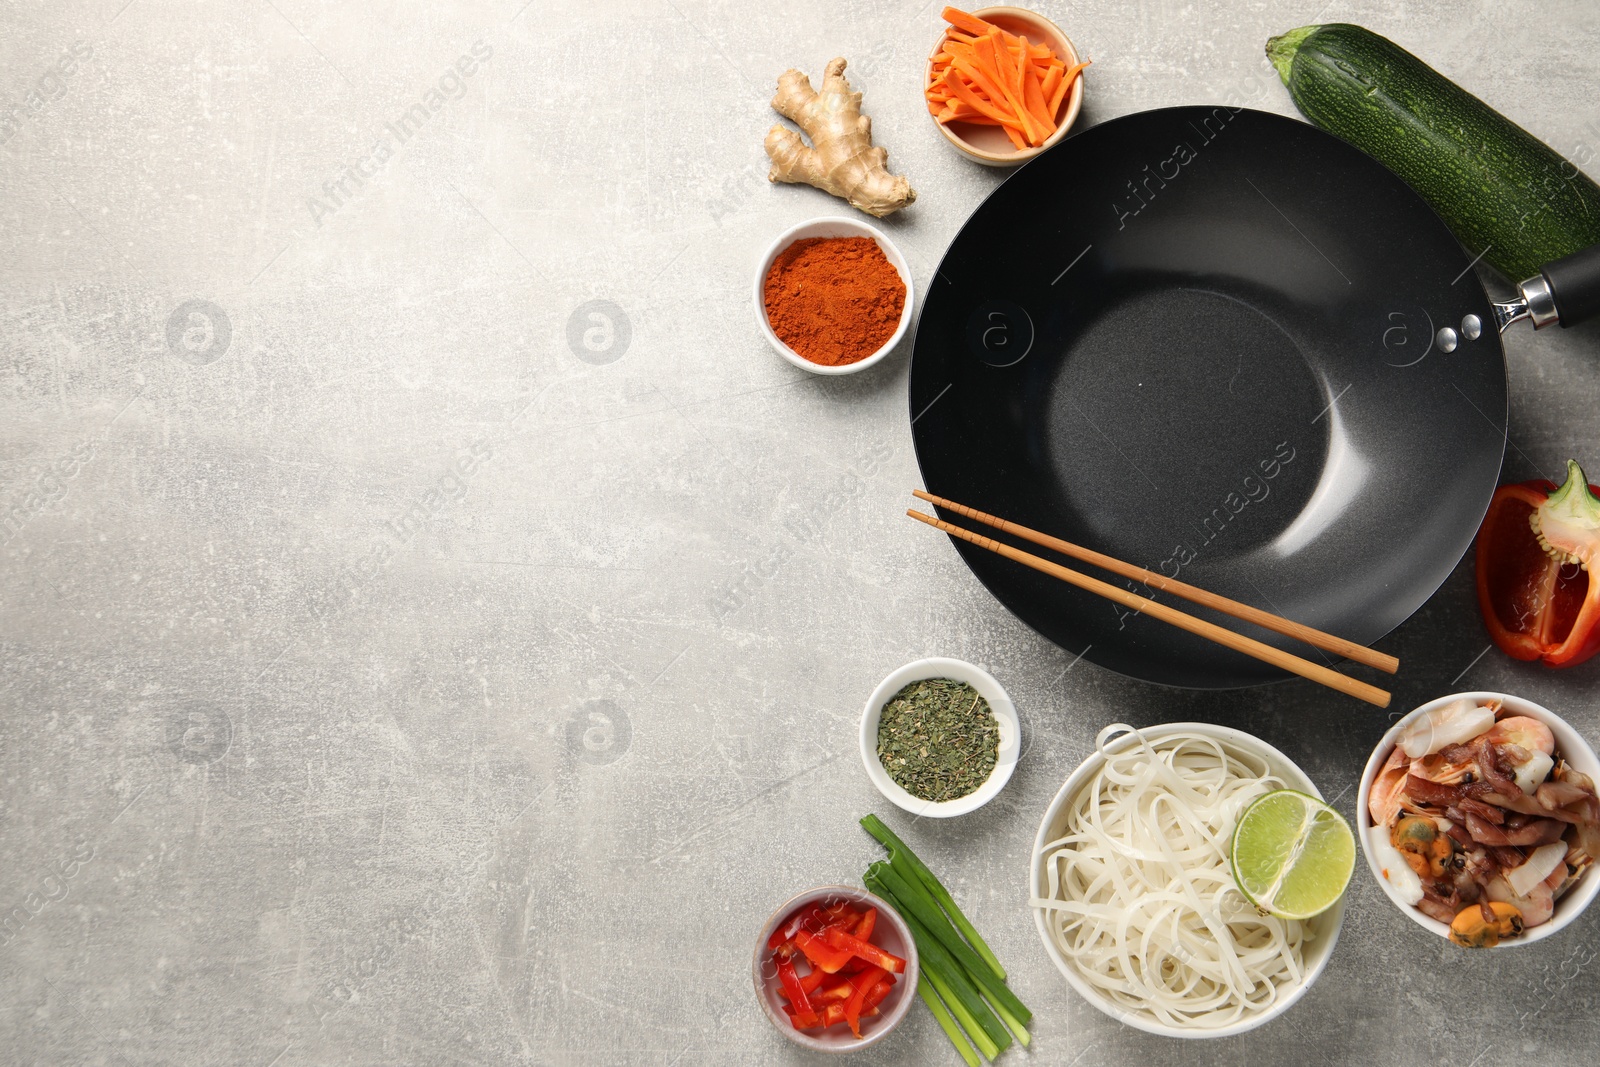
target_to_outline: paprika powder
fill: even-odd
[[[1553,668],[1577,665],[1600,651],[1600,499],[1575,461],[1569,461],[1567,481],[1559,488],[1546,479],[1503,486],[1496,491],[1479,532],[1476,553],[1476,582],[1481,611],[1493,643],[1518,660],[1538,660]]]
[[[834,367],[861,361],[879,351],[897,332],[905,303],[906,285],[875,240],[868,237],[828,237],[798,239],[777,255],[763,282],[763,303],[770,328],[791,349],[807,361]]]

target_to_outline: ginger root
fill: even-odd
[[[768,176],[770,182],[805,183],[842,198],[865,213],[882,218],[914,201],[916,194],[906,179],[888,172],[886,149],[872,145],[870,119],[860,112],[861,94],[852,91],[843,73],[847,60],[837,57],[826,65],[821,92],[814,90],[807,75],[795,69],[788,70],[779,79],[773,109],[799,125],[811,142],[809,147],[799,134],[779,124],[770,128],[763,145],[773,164]]]

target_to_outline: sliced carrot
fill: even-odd
[[[1086,60],[1075,65],[1064,73],[1054,91],[1048,105],[1052,114],[1058,114],[1061,104],[1082,72],[1092,61]]]
[[[1030,146],[1026,137],[1017,127],[1007,124],[1002,124],[1002,128],[1014,145],[1019,150],[1024,150]]]
[[[1006,105],[1006,97],[1004,91],[989,74],[984,70],[976,56],[964,56],[958,55],[953,62],[952,66],[962,77],[947,79],[946,84],[952,87],[953,94],[956,82],[965,82],[968,88],[974,88],[981,91],[988,99],[998,105]]]
[[[1017,72],[1017,83],[1016,88],[1019,97],[1025,104],[1025,84],[1033,65],[1031,58],[1028,53],[1028,38],[1024,36],[1020,38],[1022,47],[1014,56]]]
[[[1056,131],[1053,116],[1046,111],[1046,101],[1041,88],[1041,76],[1036,65],[1029,61],[1022,64],[1020,76],[1021,82],[1020,98],[1029,113],[1037,122],[1044,137],[1047,138]]]
[[[964,103],[957,101],[953,101],[945,106],[940,113],[940,122],[953,121],[970,122],[978,124],[1001,124],[1001,120],[991,115],[985,114]]]
[[[959,78],[949,83],[954,97],[978,113],[986,115],[1002,123],[1014,122],[1013,116],[992,102],[984,100],[971,92]]]
[[[992,24],[953,7],[945,7],[940,15],[946,23],[960,30],[977,35],[984,35]]]
[[[1065,69],[1059,66],[1051,66],[1045,72],[1041,81],[1041,94],[1048,107],[1054,95],[1055,90],[1061,79]],[[1051,111],[1051,118],[1054,122],[1056,113]]]
[[[1054,133],[1056,125],[1053,114],[1047,111],[1046,100],[1042,92],[1041,83],[1037,72],[1030,70],[1024,81],[1024,101],[1031,115],[1037,119],[1042,129],[1046,131],[1046,136]]]
[[[1036,128],[1034,120],[1027,112],[1014,87],[1014,76],[1005,71],[1000,70],[995,55],[997,32],[974,44],[974,55],[984,66],[985,72],[999,90],[999,95],[994,97],[997,103],[1002,97],[1008,105],[1014,120],[1021,130],[1027,142],[1031,144],[1043,141]]]
[[[1022,121],[1022,127],[1032,145],[1042,144],[1051,131],[1049,122],[1041,117],[1029,104],[1026,87],[1029,77],[1030,62],[1023,54],[1013,56],[1014,64],[1014,72],[1011,90],[1018,119]]]
[[[972,51],[988,61],[990,67],[994,67],[995,83],[1008,96],[1016,95],[1016,63],[1010,51],[1006,51],[1005,38],[1001,37],[999,27],[989,27],[989,35],[982,45],[974,45]]]

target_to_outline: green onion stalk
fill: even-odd
[[[862,827],[889,850],[892,860],[898,855],[915,874],[925,890],[948,915],[950,920],[998,979],[1004,980],[1007,976],[995,955],[973,925],[960,909],[949,892],[907,845],[873,813],[860,820]]]

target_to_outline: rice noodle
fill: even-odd
[[[1032,900],[1064,957],[1085,982],[1125,1010],[1174,1027],[1212,1029],[1227,1026],[1268,1008],[1303,981],[1306,972],[1303,949],[1315,936],[1315,922],[1283,920],[1260,914],[1238,890],[1231,874],[1229,851],[1234,824],[1245,806],[1265,792],[1286,787],[1262,760],[1198,733],[1175,733],[1151,742],[1131,727],[1119,723],[1102,729],[1095,742],[1105,764],[1068,803],[1063,835],[1045,846],[1046,895]],[[1137,740],[1109,753],[1111,738],[1132,732]]]

